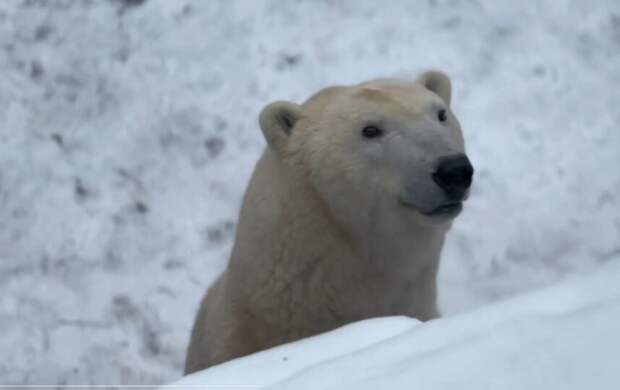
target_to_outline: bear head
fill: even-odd
[[[350,222],[381,213],[389,213],[391,218],[403,218],[434,226],[447,224],[461,211],[463,202],[467,197],[472,180],[473,168],[465,154],[464,141],[460,124],[451,109],[451,82],[443,72],[428,71],[414,81],[391,79],[378,79],[351,86],[336,86],[321,90],[302,105],[280,101],[269,104],[260,114],[260,125],[268,145],[290,173],[306,181],[325,202],[336,217]]]

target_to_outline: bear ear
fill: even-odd
[[[260,126],[267,142],[272,149],[279,151],[283,149],[296,123],[301,117],[301,107],[294,103],[283,101],[278,101],[268,104],[262,111],[259,118]]]
[[[418,82],[422,84],[425,88],[433,92],[439,96],[449,107],[451,100],[451,82],[449,77],[444,73],[440,71],[432,70],[424,73],[418,78]]]

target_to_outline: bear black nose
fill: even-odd
[[[435,183],[452,197],[461,200],[464,196],[467,189],[471,186],[474,169],[469,160],[464,154],[457,154],[440,158],[437,169],[432,176]]]

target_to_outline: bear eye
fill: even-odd
[[[447,113],[445,109],[440,109],[437,114],[437,117],[440,122],[445,122],[447,119]]]
[[[368,138],[375,138],[379,137],[383,134],[383,130],[375,126],[367,126],[362,129],[362,133],[363,137]]]

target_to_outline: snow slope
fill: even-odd
[[[444,252],[440,280],[441,307],[446,316],[596,270],[620,252],[620,136],[620,2],[565,0],[538,2],[477,0],[377,1],[184,0],[2,0],[0,12],[0,384],[159,384],[179,378],[191,324],[200,296],[225,265],[233,236],[240,199],[253,165],[264,145],[256,123],[260,108],[273,99],[302,100],[323,86],[389,75],[410,76],[430,67],[440,67],[452,75],[455,89],[454,108],[465,130],[469,152],[477,170],[472,198],[451,233]]]
[[[538,389],[542,390],[563,389],[616,389],[620,387],[618,364],[620,309],[620,263],[616,263],[583,280],[568,282],[552,288],[462,314],[421,324],[415,320],[401,317],[392,317],[368,320],[349,325],[328,333],[268,350],[193,374],[171,385],[175,387],[206,385],[210,388],[314,389],[412,389]]]

